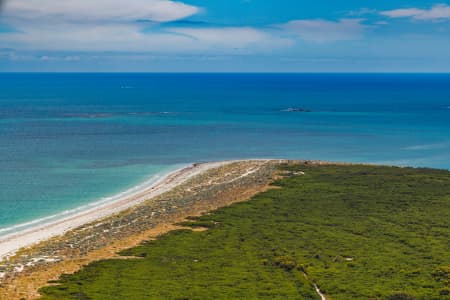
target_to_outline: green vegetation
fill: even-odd
[[[209,230],[201,232],[183,230],[172,232],[160,238],[124,252],[121,254],[140,258],[124,260],[107,260],[94,263],[75,274],[61,277],[60,285],[42,288],[43,299],[248,299],[321,299],[314,290],[313,283],[317,284],[330,300],[366,299],[407,300],[450,299],[450,172],[437,170],[363,166],[327,166],[295,165],[282,167],[289,172],[305,171],[305,175],[288,177],[275,183],[281,187],[258,195],[248,202],[233,205],[185,223],[192,226],[207,226]]]

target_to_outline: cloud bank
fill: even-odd
[[[428,9],[411,8],[390,10],[379,12],[373,9],[361,9],[345,14],[348,17],[336,20],[324,19],[296,19],[280,24],[269,23],[265,25],[251,26],[242,25],[214,26],[210,23],[198,22],[200,13],[208,13],[203,8],[173,0],[11,0],[6,3],[3,13],[0,17],[0,43],[1,47],[25,51],[106,52],[172,54],[234,54],[267,53],[297,45],[296,51],[306,44],[326,44],[363,39],[368,31],[374,32],[379,28],[388,24],[384,19],[380,20],[380,14],[390,18],[408,18],[424,20],[435,20],[450,19],[450,6],[441,3]],[[364,19],[356,16],[366,15]]]
[[[67,25],[56,28],[41,26],[27,29],[27,34],[10,34],[8,38],[9,47],[20,49],[59,51],[91,51],[142,52],[187,53],[211,50],[215,52],[231,52],[244,51],[249,47],[257,47],[260,53],[274,48],[290,44],[290,40],[282,39],[259,30],[251,28],[209,28],[205,29],[191,28],[168,28],[161,32],[144,33],[137,25],[121,24],[115,24],[106,26],[79,26]]]
[[[265,30],[249,27],[223,27],[191,28],[182,26],[170,25],[176,21],[184,19],[199,13],[202,9],[198,7],[175,1],[167,0],[56,0],[14,0],[8,2],[1,20],[15,29],[7,34],[0,34],[0,43],[4,47],[33,51],[104,51],[159,52],[180,53],[212,50],[222,52],[246,51],[251,46],[258,52],[265,52],[275,48],[289,45],[291,41],[277,36]],[[160,27],[160,23],[167,23],[165,27]]]

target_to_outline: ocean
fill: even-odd
[[[191,162],[252,158],[282,158],[375,163],[393,165],[450,169],[450,74],[64,74],[2,73],[0,77],[0,236],[18,229],[17,225],[67,212],[100,200],[106,201],[112,196],[163,173]]]

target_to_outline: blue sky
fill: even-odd
[[[156,0],[5,0],[0,15],[0,71],[126,71],[149,72],[450,72],[450,4],[438,1],[397,1],[349,0],[345,1],[327,0],[304,1],[300,0],[188,0],[182,1]]]

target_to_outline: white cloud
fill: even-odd
[[[243,51],[250,47],[259,52],[264,52],[275,47],[289,44],[289,40],[279,38],[265,30],[248,27],[200,28],[171,27],[158,28],[156,24],[136,22],[138,20],[150,20],[156,22],[172,21],[185,18],[199,12],[199,8],[179,2],[166,0],[18,0],[9,1],[3,16],[7,23],[15,28],[15,32],[0,35],[0,44],[4,47],[14,48],[19,50],[56,51],[113,51],[136,52],[160,52],[179,53],[210,50],[229,52]],[[144,32],[145,26],[155,26],[155,30]]]
[[[282,25],[279,27],[290,33],[298,36],[303,40],[321,43],[326,42],[342,41],[358,39],[363,35],[364,31],[368,26],[362,24],[363,19],[342,19],[338,21],[331,21],[318,19],[316,20],[295,20]]]
[[[144,19],[159,22],[173,21],[187,17],[197,13],[199,8],[179,2],[164,0],[71,0],[12,0],[5,3],[4,18],[16,22],[29,20],[35,22],[41,20],[46,22],[50,21],[79,22],[100,22],[105,21],[109,22],[132,21],[139,19]]]
[[[185,44],[190,41],[188,38],[169,34],[144,34],[137,25],[131,24],[116,24],[91,26],[78,24],[61,24],[57,27],[49,26],[36,26],[28,28],[24,28],[24,32],[0,36],[0,41],[3,40],[2,44],[6,44],[12,48],[24,50],[29,50],[70,51],[160,51],[174,49],[179,45]]]
[[[446,4],[437,4],[427,10],[427,9],[410,8],[390,10],[381,12],[382,15],[392,18],[412,18],[418,20],[439,20],[450,19],[450,7]]]
[[[109,51],[187,53],[210,50],[222,52],[234,52],[252,47],[255,52],[265,52],[278,47],[289,45],[291,40],[280,38],[264,31],[252,28],[243,27],[225,28],[166,28],[164,32],[155,32],[147,33],[143,32],[139,24],[118,24],[98,25],[94,26],[77,24],[61,24],[57,27],[46,25],[26,28],[24,33],[19,32],[14,34],[0,35],[0,44],[12,48],[26,50],[75,51]]]

